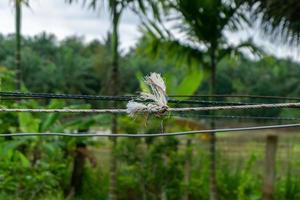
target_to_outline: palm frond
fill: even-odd
[[[197,68],[202,64],[207,66],[206,62],[205,64],[203,58],[204,54],[201,49],[194,47],[191,46],[180,41],[179,40],[161,37],[149,32],[144,36],[143,40],[146,41],[146,49],[144,53],[145,53],[154,57],[159,57],[163,56],[173,63],[176,63],[177,66],[189,66],[187,67],[197,66]]]
[[[299,0],[287,0],[283,2],[282,0],[244,0],[252,10],[252,18],[261,20],[261,26],[266,34],[271,35],[272,39],[278,39],[282,42],[291,44],[299,44],[300,40],[300,4]]]
[[[239,55],[243,54],[242,50],[248,50],[254,56],[263,57],[261,56],[265,55],[265,51],[260,47],[254,43],[251,39],[248,39],[248,40],[241,42],[237,45],[230,45],[226,47],[219,49],[217,57],[219,61],[223,59],[225,57],[231,55]]]
[[[182,29],[185,33],[189,28],[189,34],[194,37],[198,38],[199,41],[211,43],[213,38],[218,39],[222,39],[223,30],[227,29],[231,31],[235,31],[240,29],[243,27],[251,25],[251,23],[244,11],[245,7],[241,4],[235,3],[232,1],[225,2],[220,0],[193,0],[189,1],[185,0],[177,0],[175,5],[177,10],[182,16],[182,21],[180,22]]]

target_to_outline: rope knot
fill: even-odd
[[[154,113],[158,115],[159,116],[163,114],[168,111],[169,107],[168,108],[167,101],[166,88],[165,83],[160,74],[156,73],[152,73],[148,76],[146,76],[144,82],[149,86],[150,90],[149,92],[145,92],[141,93],[140,98],[140,99],[145,100],[149,100],[152,102],[148,103],[142,103],[136,102],[132,100],[128,102],[127,107],[127,112],[130,116],[134,116],[136,114],[141,112],[148,113]]]

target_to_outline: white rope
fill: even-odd
[[[275,104],[261,104],[249,105],[227,106],[223,106],[201,107],[197,107],[175,108],[170,108],[166,109],[166,111],[171,112],[197,112],[204,111],[229,110],[233,110],[256,109],[279,108],[300,108],[300,103],[279,103]],[[118,113],[123,114],[128,113],[128,109],[69,109],[65,108],[61,109],[37,109],[17,108],[0,108],[0,112],[21,112],[44,113]],[[156,113],[160,114],[161,113],[161,109],[156,109],[152,108],[154,109],[148,110],[149,109],[135,111],[135,114],[140,113],[152,113],[156,114]]]
[[[256,104],[246,105],[228,106],[221,106],[203,107],[196,107],[178,108],[169,108],[168,111],[173,112],[185,112],[192,111],[190,112],[197,111],[208,111],[227,110],[238,110],[243,109],[241,110],[248,109],[256,109],[275,108],[298,108],[300,107],[300,103],[277,103],[273,104]]]
[[[247,127],[237,128],[225,128],[221,129],[203,130],[198,130],[181,132],[167,133],[144,134],[138,134],[116,133],[109,134],[89,133],[14,133],[0,134],[0,137],[7,137],[18,136],[22,137],[29,136],[56,136],[77,137],[129,137],[133,138],[148,137],[160,137],[173,136],[188,135],[199,134],[216,133],[235,132],[248,131],[261,130],[272,129],[287,128],[300,127],[300,123],[295,124],[274,125],[264,126]]]

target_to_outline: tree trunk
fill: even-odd
[[[217,192],[216,173],[216,137],[215,133],[211,133],[210,136],[209,154],[210,156],[210,181],[209,179],[210,187],[210,200],[217,200]],[[215,94],[216,86],[216,63],[215,52],[216,51],[212,50],[211,57],[211,74],[210,95],[211,95]],[[213,118],[212,117],[211,125],[210,123],[211,129],[215,129],[215,122]],[[210,111],[210,114],[213,115],[214,113],[214,111]]]
[[[275,178],[276,158],[276,153],[278,140],[278,136],[272,135],[268,135],[267,138],[265,154],[265,170],[264,177],[263,196],[263,200],[273,200],[274,198],[274,188]]]
[[[16,86],[17,90],[20,90],[21,86],[22,78],[21,59],[21,13],[22,11],[21,4],[20,0],[15,0],[15,19],[16,37],[16,48],[15,57],[16,73],[17,79]]]
[[[77,142],[76,146],[76,150],[74,159],[73,164],[73,169],[71,179],[70,188],[68,196],[68,198],[70,198],[74,196],[78,196],[81,195],[82,191],[82,184],[84,172],[84,167],[86,158],[85,154],[86,150],[86,144],[82,142]]]
[[[189,194],[188,187],[190,182],[191,172],[191,166],[192,151],[191,142],[191,138],[187,138],[186,145],[185,161],[184,170],[184,182],[185,188],[184,193],[182,199],[183,200],[189,200]]]
[[[113,138],[112,141],[111,153],[110,162],[110,172],[109,177],[110,175],[109,190],[109,200],[116,200],[117,198],[117,165],[117,161],[115,155],[115,151],[117,143],[117,142],[116,138]]]
[[[112,63],[111,88],[111,92],[113,96],[117,96],[119,93],[119,56],[118,47],[119,43],[118,28],[120,13],[117,9],[117,2],[112,8],[112,15],[113,19],[112,24],[113,22],[112,43]],[[115,152],[117,144],[117,139],[115,138],[111,138],[112,142],[111,152],[110,165],[110,172],[109,193],[109,200],[117,200],[117,195],[116,191],[117,185],[117,162],[115,154]],[[112,125],[111,129],[112,133],[117,133],[118,126],[117,121],[117,116],[115,113],[112,117]],[[117,105],[114,101],[113,105],[114,109]]]

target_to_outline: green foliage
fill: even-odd
[[[176,94],[181,95],[179,94],[191,95],[195,93],[199,87],[201,82],[203,78],[203,74],[200,70],[196,69],[191,69],[193,70],[189,70],[186,74],[185,73],[181,81],[176,77],[168,73],[165,75],[166,81],[166,85],[169,90],[167,91],[171,94]]]
[[[120,161],[124,162],[124,164],[119,175],[119,182],[121,199],[138,199],[142,196],[148,199],[157,199],[165,197],[169,199],[178,199],[180,196],[182,173],[179,166],[181,162],[180,157],[177,150],[178,146],[178,140],[174,138],[170,138],[161,140],[159,139],[155,142],[147,145],[147,152],[143,148],[143,142],[140,140],[123,139],[119,145],[118,155],[120,156]]]
[[[102,77],[96,77],[93,72],[92,74],[95,63],[92,62],[90,58],[94,55],[98,48],[102,48],[103,44],[98,43],[95,48],[92,43],[85,45],[81,38],[71,37],[66,39],[58,46],[55,36],[43,33],[33,38],[23,38],[24,48],[22,48],[22,66],[23,80],[26,86],[30,91],[37,92],[58,92],[56,91],[67,93],[96,93],[99,89],[99,83]],[[0,41],[0,45],[4,47],[4,49],[0,57],[0,65],[6,66],[11,69],[15,69],[14,58],[14,51],[10,51],[14,47],[10,45],[14,40],[14,36],[10,36]]]
[[[250,25],[250,22],[242,5],[234,1],[208,0],[178,0],[174,1],[170,1],[165,13],[169,23],[177,24],[170,27],[172,28],[166,28],[160,20],[153,21],[146,17],[144,24],[145,37],[141,38],[147,41],[146,53],[151,54],[157,57],[166,54],[166,61],[171,59],[178,65],[194,69],[196,67],[203,71],[201,77],[193,80],[200,86],[204,72],[210,71],[211,77],[211,92],[215,94],[215,77],[218,64],[227,56],[240,55],[243,48],[249,49],[254,52],[259,49],[249,40],[236,45],[230,44],[225,34],[226,31],[234,32]]]
[[[64,199],[69,185],[76,142],[83,141],[92,151],[88,153],[83,180],[83,194],[76,199],[107,199],[109,182],[108,163],[108,142],[104,140],[73,139],[54,137],[49,138],[35,137],[26,138],[12,137],[0,140],[0,199]],[[191,199],[208,199],[208,166],[208,158],[206,144],[193,137],[191,180],[187,186],[183,181],[185,156],[183,138],[119,139],[115,153],[118,160],[117,192],[120,199],[180,199],[186,188]],[[71,37],[58,43],[53,35],[42,34],[37,36],[24,38],[23,63],[25,76],[23,86],[24,91],[90,94],[103,93],[110,86],[108,80],[110,74],[108,67],[111,62],[109,39],[105,42],[93,41],[85,44],[80,38]],[[258,60],[250,60],[240,55],[233,57],[224,56],[219,63],[217,74],[217,92],[221,94],[245,94],[298,96],[300,92],[299,81],[300,69],[298,63],[269,56]],[[169,58],[168,54],[161,53],[155,60],[144,55],[147,41],[141,41],[136,47],[120,57],[122,85],[122,91],[127,94],[134,94],[141,90],[138,78],[155,71],[162,73],[167,85],[168,94],[207,94],[209,90],[207,78],[200,67],[176,67],[176,58]],[[91,128],[100,131],[107,131],[110,127],[110,116],[105,115],[83,116],[75,115],[31,113],[1,113],[0,125],[1,133],[30,132],[74,132]],[[220,153],[217,174],[220,199],[259,199],[261,192],[261,173],[258,169],[261,165],[261,157],[251,157],[249,152],[249,156],[240,160],[231,159]],[[135,118],[119,117],[119,131],[133,134],[161,132],[163,123],[167,131],[189,130],[189,127],[180,125],[172,116],[156,119],[151,116]],[[15,89],[14,60],[14,36],[0,36],[0,65],[5,67],[0,67],[1,91],[10,91]],[[77,101],[47,100],[30,100],[10,101],[1,99],[1,107],[48,108],[96,108],[107,107],[106,103]],[[299,176],[292,170],[277,180],[276,195],[280,199],[299,199]],[[260,116],[298,116],[299,112],[291,110],[270,110],[259,113]],[[257,112],[238,112],[237,114],[258,116]],[[260,102],[259,100],[242,99],[249,102]],[[126,106],[120,102],[120,107]],[[219,114],[229,114],[224,111]],[[100,160],[94,162],[95,157]],[[298,165],[293,162],[293,167]],[[236,162],[242,163],[236,166]]]
[[[45,194],[47,196],[51,194],[55,191],[59,191],[60,183],[64,173],[66,173],[65,164],[61,163],[55,163],[53,155],[55,155],[57,161],[59,160],[59,156],[57,156],[61,153],[57,148],[53,154],[47,154],[51,157],[44,155],[44,159],[41,160],[33,166],[32,164],[32,160],[29,159],[28,155],[25,155],[22,149],[27,143],[27,141],[21,140],[10,140],[12,141],[1,142],[2,147],[1,152],[0,173],[1,177],[0,190],[12,196],[25,198],[30,199],[38,199]]]
[[[227,160],[221,164],[222,171],[219,171],[220,174],[218,175],[219,181],[222,185],[221,184],[220,191],[221,195],[225,197],[227,196],[233,199],[241,200],[248,199],[260,199],[261,194],[261,182],[259,181],[259,177],[254,176],[252,171],[254,167],[256,161],[256,157],[252,154],[249,159],[245,161],[245,163],[241,166],[239,166],[235,169],[230,169],[230,165]]]
[[[85,167],[83,184],[83,188],[84,194],[83,192],[82,197],[79,197],[78,200],[82,199],[86,199],[93,200],[102,199],[104,200],[108,198],[107,193],[108,195],[108,188],[109,178],[108,173],[107,173],[100,169],[89,165]],[[74,198],[75,200],[78,198]]]

